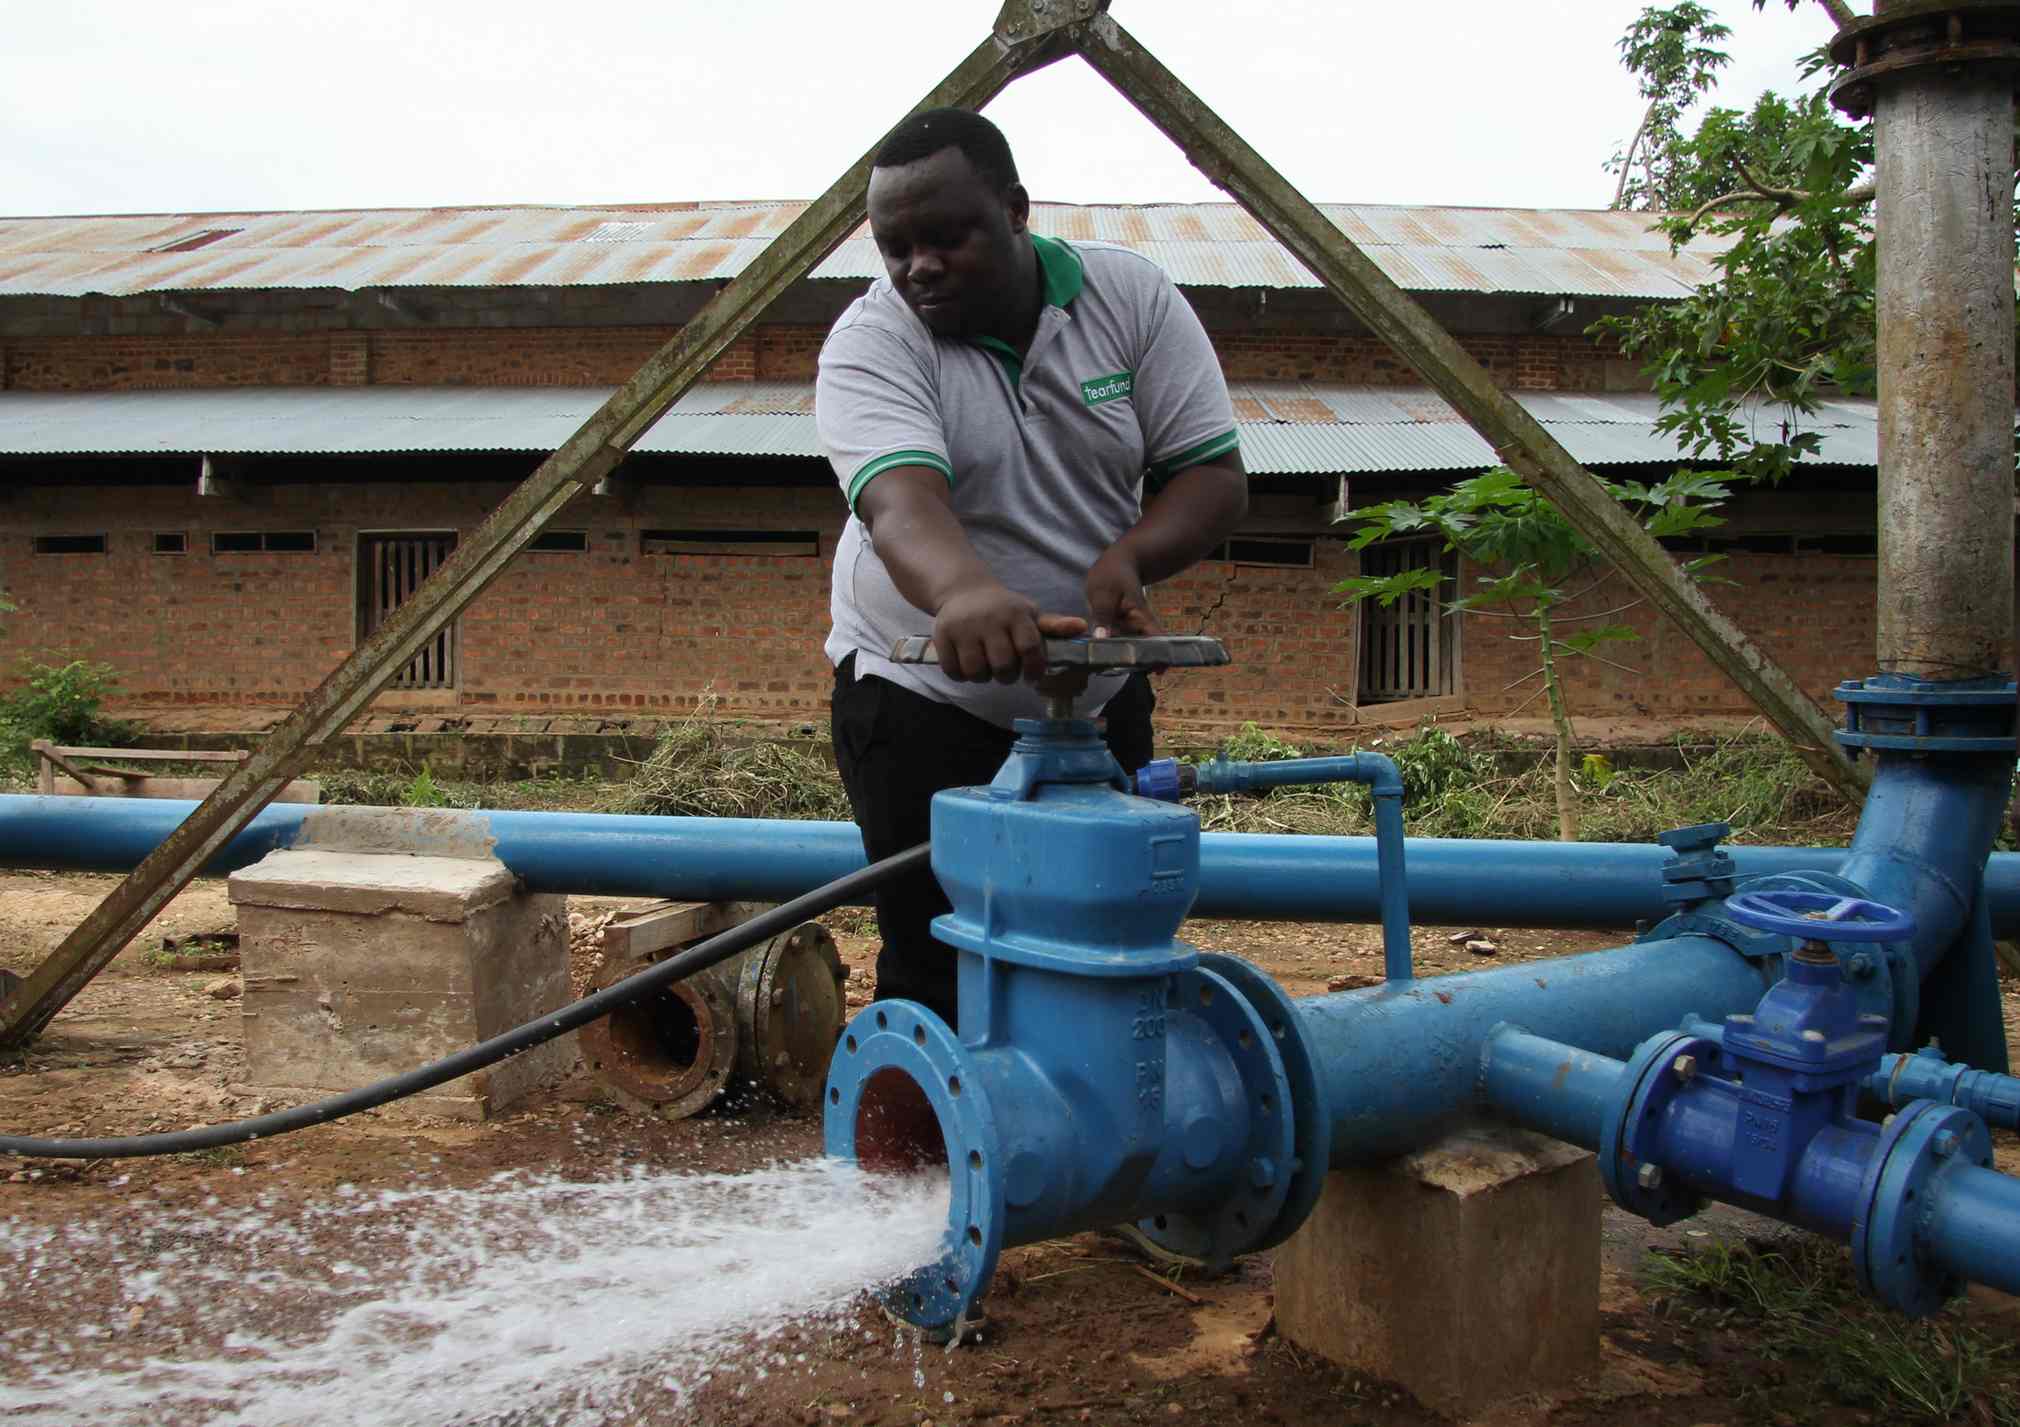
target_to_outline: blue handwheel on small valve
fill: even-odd
[[[1911,936],[1916,926],[1910,913],[1877,902],[1825,892],[1794,890],[1771,890],[1741,893],[1726,900],[1726,910],[1733,920],[1754,929],[1801,939],[1838,942],[1892,942]]]

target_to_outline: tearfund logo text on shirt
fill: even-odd
[[[1113,400],[1130,397],[1133,391],[1134,371],[1123,371],[1083,381],[1082,390],[1085,403],[1089,407]]]

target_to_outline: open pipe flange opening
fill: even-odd
[[[677,982],[622,1006],[580,1031],[584,1055],[612,1093],[637,1108],[672,1120],[698,1113],[721,1094],[735,1066],[738,1039],[734,1011],[707,982]]]
[[[945,1175],[948,1191],[947,1227],[941,1257],[881,1292],[888,1309],[925,1329],[940,1329],[967,1319],[992,1277],[1003,1243],[1005,1200],[989,1100],[967,1052],[946,1024],[918,1003],[892,999],[872,1004],[847,1026],[831,1063],[826,1090],[825,1147],[830,1156],[857,1162],[868,1174],[896,1176]]]

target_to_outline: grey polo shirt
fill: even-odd
[[[835,323],[820,353],[815,405],[819,436],[853,512],[863,489],[881,472],[902,466],[931,467],[949,480],[953,509],[977,554],[1006,586],[1032,598],[1045,613],[1087,616],[1084,577],[1100,555],[1140,518],[1142,497],[1186,467],[1226,456],[1238,447],[1232,408],[1216,357],[1197,317],[1160,267],[1129,250],[1104,244],[1073,244],[1034,235],[1046,302],[1025,358],[997,340],[939,339],[907,308],[887,279],[878,279]],[[934,619],[899,594],[863,521],[851,514],[836,549],[827,655],[834,664],[854,652],[858,675],[877,675],[1007,728],[1014,718],[1043,716],[1043,700],[1029,685],[961,684],[931,666],[895,666],[886,657],[898,637],[931,634]],[[1122,675],[1098,677],[1078,702],[1077,713],[1092,717],[1120,687]]]

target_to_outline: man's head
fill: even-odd
[[[932,331],[941,336],[1007,335],[1030,318],[1025,308],[1035,305],[1035,265],[1025,233],[1030,205],[1005,139],[993,124],[973,112],[940,108],[910,117],[891,133],[874,158],[868,193],[868,212],[874,237],[896,292]]]

